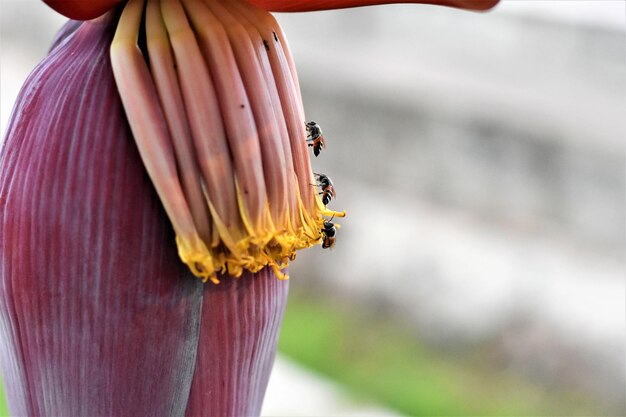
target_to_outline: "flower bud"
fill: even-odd
[[[254,274],[246,272],[240,280],[222,278],[221,286],[203,285],[178,258],[172,228],[137,151],[114,80],[108,51],[117,23],[112,14],[96,21],[83,23],[80,27],[66,26],[57,45],[27,79],[14,108],[0,156],[0,335],[3,341],[0,351],[4,386],[11,415],[98,416],[258,415],[275,353],[278,330],[286,302],[287,282],[276,279],[270,268]]]

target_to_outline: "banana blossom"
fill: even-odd
[[[46,0],[48,4],[72,19],[61,29],[48,56],[32,72],[18,97],[0,154],[0,308],[1,366],[9,408],[15,416],[258,416],[275,354],[278,332],[287,297],[286,266],[297,250],[321,242],[325,218],[344,214],[327,209],[315,189],[307,146],[304,115],[295,66],[282,31],[268,11],[304,11],[388,3],[384,1],[146,0]],[[432,0],[427,3],[477,10],[492,7],[498,0]],[[204,285],[206,279],[220,285]]]

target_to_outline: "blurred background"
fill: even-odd
[[[474,13],[427,5],[399,5],[277,16],[289,38],[298,69],[308,119],[317,121],[324,130],[328,148],[312,161],[315,171],[331,176],[338,194],[330,208],[347,210],[334,250],[311,249],[300,253],[291,268],[291,296],[281,336],[279,354],[264,408],[265,416],[530,415],[625,415],[625,208],[626,68],[625,3],[621,1],[540,1],[506,0],[489,13]],[[21,83],[46,52],[54,33],[64,20],[37,0],[1,0],[0,54],[1,122],[2,133]]]

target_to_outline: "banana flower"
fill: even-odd
[[[295,66],[282,30],[268,11],[305,11],[389,3],[384,1],[169,0],[45,0],[49,5],[72,19],[60,31],[48,56],[31,73],[18,97],[0,154],[0,304],[1,362],[7,400],[13,416],[258,416],[274,358],[288,287],[286,266],[298,250],[322,242],[328,220],[344,213],[328,209],[320,198],[310,162],[304,113]],[[432,0],[427,3],[477,10],[492,7],[498,0]]]

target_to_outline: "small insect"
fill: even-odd
[[[324,221],[323,229],[321,231],[323,235],[322,247],[323,249],[332,248],[335,243],[336,226],[332,223],[332,218],[328,221]]]
[[[314,155],[317,157],[320,153],[322,148],[325,148],[325,142],[323,134],[321,129],[319,125],[313,121],[305,123],[306,129],[308,133],[307,138],[307,142],[312,142],[307,145],[313,148]]]
[[[318,182],[315,184],[321,188],[321,192],[319,193],[322,197],[322,202],[325,206],[329,204],[332,198],[336,197],[336,193],[332,181],[327,175],[314,173]]]

